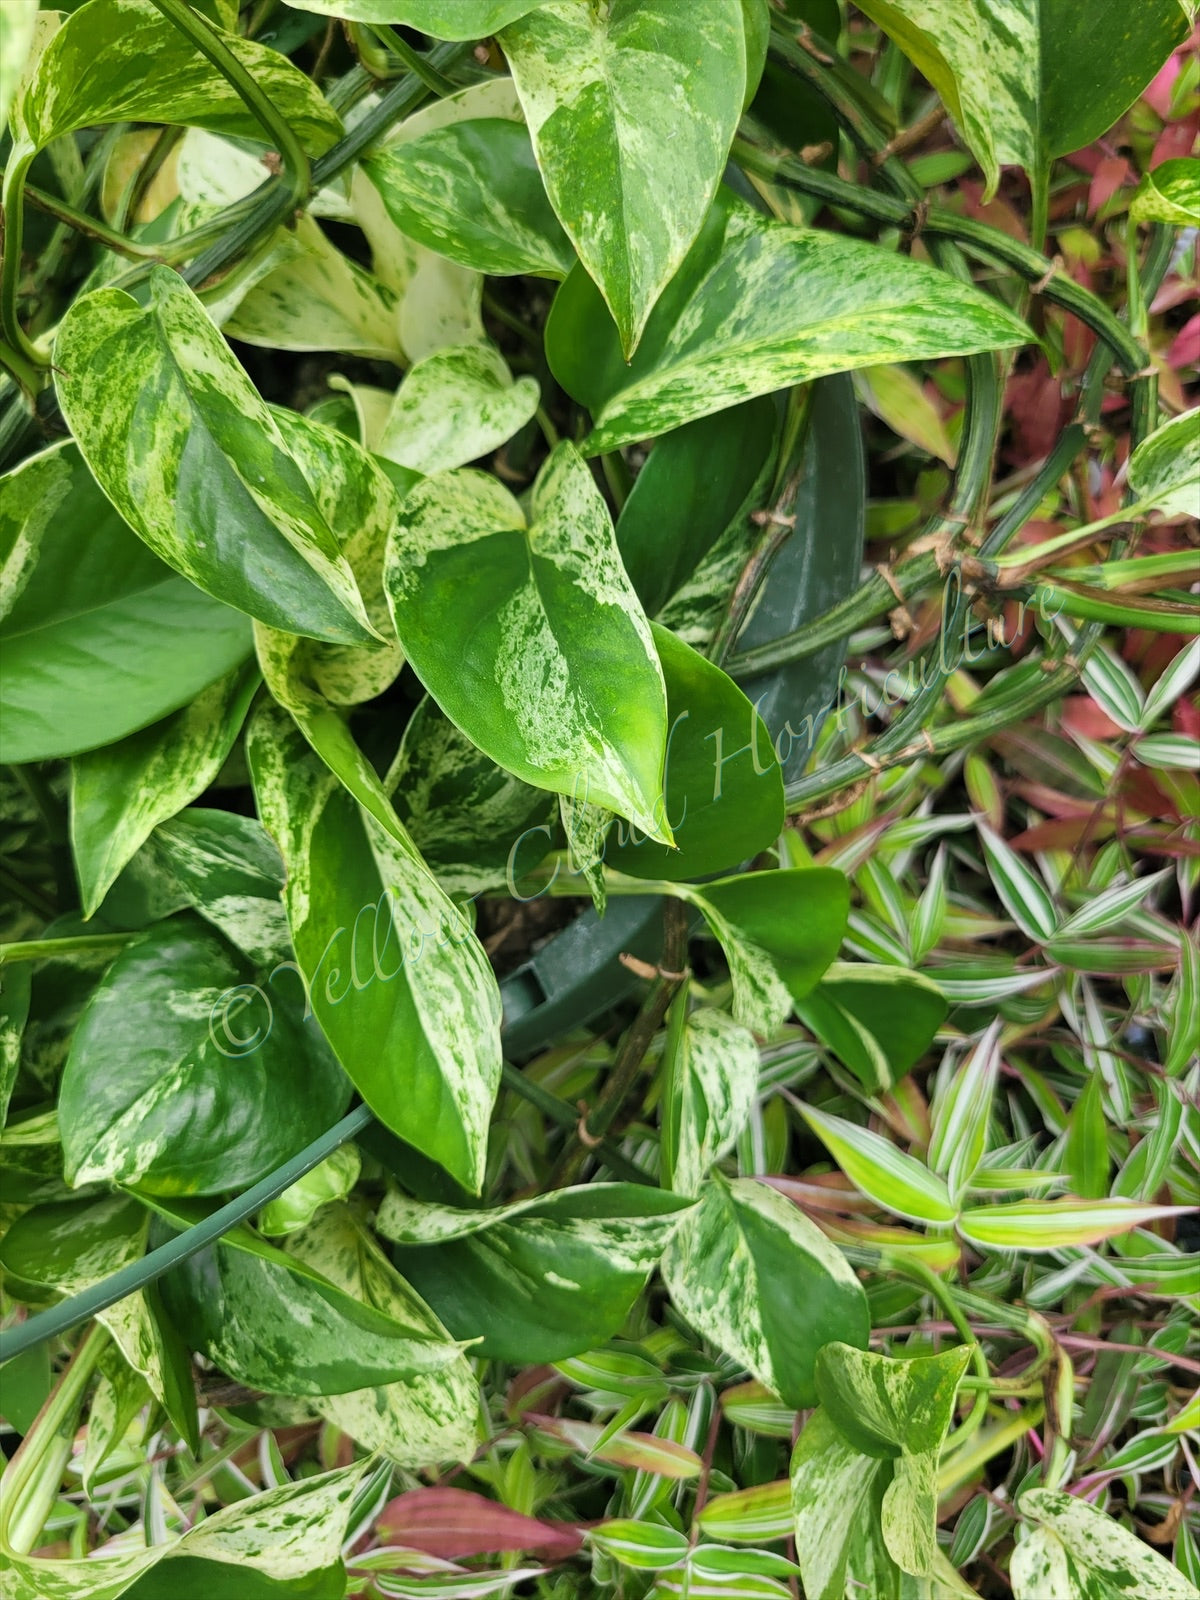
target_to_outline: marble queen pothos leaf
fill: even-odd
[[[662,1155],[664,1180],[676,1193],[697,1194],[710,1167],[730,1150],[749,1119],[758,1087],[759,1051],[753,1035],[720,1009],[706,1008],[672,1024],[664,1050],[665,1083],[663,1092]]]
[[[289,716],[264,706],[247,731],[247,751],[261,817],[282,851],[288,870],[285,898],[295,951],[317,1019],[362,1097],[387,1127],[449,1171],[461,1184],[477,1192],[482,1182],[489,1118],[500,1075],[500,995],[490,966],[466,918],[440,888],[396,817],[379,782],[333,711],[320,711],[316,731],[323,755],[314,755]]]
[[[1072,1495],[1048,1490],[1029,1490],[1018,1499],[1018,1511],[1036,1526],[1028,1538],[1014,1549],[1010,1566],[1014,1600],[1040,1600],[1052,1594],[1056,1600],[1124,1600],[1135,1595],[1141,1600],[1196,1600],[1197,1588],[1157,1552],[1114,1518]]]
[[[620,562],[609,512],[588,468],[569,443],[553,451],[534,484],[530,524],[513,496],[493,478],[471,469],[439,475],[417,484],[403,501],[384,574],[399,637],[413,668],[443,710],[489,757],[536,786],[615,810],[662,843],[671,843],[662,792],[667,726],[666,690],[650,628]]]
[[[695,239],[718,184],[742,107],[746,74],[744,19],[740,0],[614,0],[606,9],[555,0],[507,27],[501,35],[551,201],[582,262],[613,314],[625,357],[635,351],[650,312]]]
[[[497,32],[508,23],[534,9],[543,0],[286,0],[294,8],[348,20],[382,24],[403,24],[443,40],[468,40],[487,37]]]
[[[75,300],[60,325],[55,344],[56,387],[60,402],[87,464],[118,511],[158,557],[208,593],[275,627],[335,642],[365,643],[378,637],[368,619],[350,567],[276,421],[197,299],[177,273],[156,266],[149,275],[149,303],[144,307],[119,289],[98,289]]]
[[[573,269],[556,296],[546,331],[546,353],[553,373],[570,395],[590,409],[596,426],[581,447],[588,454],[611,451],[761,394],[838,371],[1020,345],[1031,337],[1028,329],[999,302],[931,266],[837,234],[789,225],[764,218],[724,187],[719,192],[695,243],[649,318],[639,348],[628,363],[598,291],[581,268]]]

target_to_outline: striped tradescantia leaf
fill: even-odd
[[[1197,495],[1200,491],[1200,406],[1171,419],[1142,442],[1132,456],[1129,465],[1129,479],[1131,487],[1140,500],[1168,515],[1194,516]]]
[[[614,1434],[596,1424],[576,1420],[572,1418],[525,1413],[525,1418],[542,1432],[587,1456],[625,1468],[678,1481],[697,1477],[702,1470],[702,1459],[692,1450],[674,1441],[641,1432],[621,1431]]]
[[[70,807],[71,843],[86,917],[93,915],[114,880],[156,827],[188,805],[216,778],[236,739],[260,680],[255,666],[246,663],[202,691],[193,702],[165,720],[116,743],[75,757],[71,764]]]
[[[557,1361],[593,1348],[618,1330],[690,1202],[677,1194],[621,1184],[592,1184],[496,1208],[468,1211],[422,1204],[390,1191],[379,1210],[376,1225],[380,1233],[398,1243],[396,1262],[457,1337],[479,1341],[479,1354],[509,1361]]]
[[[64,413],[96,479],[126,521],[161,559],[206,592],[275,627],[339,642],[364,643],[375,637],[349,566],[277,424],[196,298],[174,271],[158,266],[151,271],[147,307],[117,289],[100,289],[76,299],[59,327],[55,348],[58,393]]]
[[[381,785],[334,712],[325,709],[316,728],[337,769],[307,751],[304,737],[282,712],[264,709],[249,727],[247,750],[261,816],[282,850],[288,869],[286,904],[296,954],[317,1019],[361,1095],[386,1125],[477,1192],[482,1179],[488,1122],[500,1075],[499,996],[494,975],[468,922],[437,884],[391,809]]]
[[[540,400],[537,380],[527,375],[515,381],[500,353],[492,344],[453,345],[427,356],[412,367],[395,396],[382,427],[370,446],[378,456],[425,475],[456,468],[487,455],[509,439],[533,417]]]
[[[665,1048],[662,1126],[663,1181],[677,1193],[698,1194],[708,1170],[730,1150],[750,1116],[758,1086],[759,1052],[753,1036],[723,1011],[710,1008],[674,1018]]]
[[[706,1503],[698,1519],[701,1530],[710,1536],[728,1543],[758,1544],[787,1537],[793,1529],[790,1487],[786,1479],[715,1496]]]
[[[1002,1023],[998,1018],[987,1030],[949,1080],[940,1087],[934,1103],[928,1161],[933,1171],[946,1178],[951,1195],[957,1197],[970,1181],[984,1156],[996,1085],[1001,1064],[999,1046]]]
[[[835,234],[793,227],[763,218],[727,189],[721,189],[691,250],[651,315],[638,350],[627,364],[597,290],[580,267],[573,270],[559,291],[547,327],[547,356],[562,387],[591,410],[596,427],[583,446],[587,454],[611,450],[793,383],[864,366],[1006,347],[1026,342],[1028,331],[1011,313],[979,291],[929,266]]]
[[[741,110],[745,85],[745,32],[740,0],[617,0],[604,12],[556,0],[506,28],[501,36],[553,207],[612,314],[626,358],[635,351],[651,310],[693,243],[718,184]]]
[[[67,17],[47,46],[11,109],[18,146],[13,162],[20,162],[24,146],[33,151],[61,136],[98,123],[147,122],[201,126],[216,132],[262,139],[263,128],[234,87],[149,0],[92,0]],[[340,120],[311,80],[281,54],[251,40],[220,30],[221,41],[239,60],[288,121],[306,148],[316,155],[330,146],[342,132]]]
[[[392,220],[409,237],[465,267],[492,275],[533,274],[562,279],[574,264],[575,254],[549,202],[525,124],[502,117],[482,117],[427,132],[412,141],[387,146],[362,164],[365,173],[375,185]]]
[[[1054,937],[1059,919],[1052,899],[1043,882],[1000,836],[981,823],[978,830],[992,881],[1000,898],[1016,925],[1032,940],[1043,942]]]
[[[1056,1600],[1117,1600],[1136,1593],[1140,1600],[1195,1600],[1199,1590],[1156,1551],[1116,1520],[1075,1496],[1043,1489],[1026,1491],[1017,1503],[1021,1515],[1036,1525],[1028,1538],[1014,1549],[1010,1570],[1015,1600],[1041,1600],[1052,1593]]]
[[[1082,907],[1063,922],[1055,937],[1078,937],[1086,933],[1109,931],[1124,922],[1130,913],[1138,909],[1147,896],[1170,876],[1170,869],[1164,869],[1159,872],[1125,883],[1116,884],[1090,897]]]
[[[792,1407],[810,1406],[815,1400],[814,1367],[818,1351],[832,1339],[866,1347],[869,1325],[865,1296],[857,1278],[825,1235],[782,1195],[750,1178],[727,1181],[715,1173],[710,1177],[697,1208],[684,1217],[665,1254],[661,1268],[674,1306],[701,1334],[742,1364]]]
[[[323,1415],[368,1450],[381,1451],[390,1461],[412,1470],[471,1458],[479,1442],[479,1390],[467,1358],[459,1353],[445,1365],[392,1384],[324,1397],[317,1404]],[[288,1237],[287,1254],[313,1268],[346,1293],[398,1321],[423,1323],[431,1339],[448,1342],[451,1336],[387,1260],[374,1238],[346,1205],[327,1208],[301,1232]]]
[[[467,40],[483,38],[496,33],[508,23],[534,9],[543,0],[286,0],[295,8],[342,19],[387,24],[403,24],[443,40]]]
[[[944,1224],[954,1221],[957,1211],[945,1182],[921,1162],[903,1152],[888,1140],[866,1128],[806,1105],[801,1113],[849,1179],[883,1209],[917,1222]]]
[[[585,463],[568,443],[554,450],[535,482],[529,526],[516,500],[494,479],[474,470],[445,474],[418,484],[405,498],[387,560],[385,580],[399,636],[413,667],[443,710],[488,755],[527,782],[617,811],[655,838],[670,844],[662,791],[667,727],[666,688],[647,622],[621,565],[607,507]]]
[[[690,1544],[686,1535],[666,1526],[649,1522],[613,1518],[589,1530],[588,1539],[593,1546],[623,1566],[645,1571],[660,1571],[679,1565],[688,1555]]]
[[[0,480],[0,641],[5,659],[0,694],[0,743],[5,761],[19,763],[70,755],[118,741],[179,709],[245,661],[252,644],[247,617],[196,589],[156,558],[103,496],[74,443],[67,440],[28,458]]]
[[[1073,1246],[1094,1244],[1165,1217],[1182,1215],[1194,1207],[1149,1204],[1121,1198],[1085,1200],[1067,1199],[1046,1201],[1019,1201],[963,1210],[958,1222],[959,1230],[970,1241],[987,1248],[1032,1251],[1047,1251]]]

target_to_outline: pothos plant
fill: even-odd
[[[976,770],[979,850],[1033,966],[926,962],[947,920],[944,850],[910,909],[902,886],[915,848],[949,830],[907,780],[917,757],[957,754],[1086,682],[1159,769],[1187,766],[1160,720],[1196,670],[1185,650],[1147,696],[1098,638],[1105,621],[1193,632],[1167,557],[1125,596],[1072,558],[1112,527],[1192,508],[1200,476],[1195,412],[1162,422],[1141,334],[1178,227],[1197,223],[1196,161],[1151,170],[1128,215],[1125,319],[1043,252],[1054,159],[1103,135],[1188,33],[1180,0],[1012,6],[873,0],[859,8],[929,82],[991,194],[1005,165],[1029,174],[1032,243],[926,197],[888,94],[854,67],[834,0],[294,0],[93,0],[64,12],[8,0],[0,16],[7,132],[0,318],[6,861],[1,1025],[5,1412],[23,1438],[0,1484],[0,1569],[12,1597],[331,1595],[360,1594],[936,1596],[976,1593],[958,1570],[995,1548],[1018,1600],[1195,1596],[1193,1584],[1075,1479],[1073,1366],[1028,1253],[1055,1251],[1059,1277],[1171,1295],[1190,1264],[1154,1226],[1184,1208],[1196,964],[1113,863],[1091,886],[1045,881],[1010,848]],[[907,364],[938,362],[963,401],[955,478],[902,566],[862,575],[863,483],[853,371],[874,406],[928,407]],[[1155,1106],[1109,1193],[1105,1112],[1144,1113],[1103,1044],[1095,942],[1129,921],[1175,965]],[[1066,312],[1095,340],[1075,423],[992,521],[990,488],[1004,372]],[[909,671],[886,731],[865,745],[843,715],[847,637],[946,582],[939,633]],[[1078,1024],[1063,1136],[1046,1153],[1000,1102],[1002,1060],[1027,995]],[[1129,504],[1028,550],[1007,549],[1097,435],[1113,365],[1129,387]],[[1037,647],[946,722],[931,718],[957,684],[977,593],[1027,601]],[[938,1510],[1027,1437],[1040,1441],[1013,1503],[981,1494],[942,1540]],[[1163,1389],[1161,1426],[1125,1471],[1159,1467],[1198,1427]],[[948,1050],[922,1115],[908,1075],[939,1036]],[[822,835],[823,799],[851,786],[857,833]],[[827,1171],[788,1178],[789,1139],[825,1156]],[[1187,1323],[1168,1320],[1147,1372],[1181,1354]],[[463,1462],[474,1489],[428,1483]],[[789,1482],[773,1475],[780,1439],[794,1445]]]

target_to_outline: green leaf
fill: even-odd
[[[411,141],[385,147],[363,163],[363,170],[378,190],[389,215],[404,234],[464,267],[496,276],[532,274],[562,279],[571,268],[576,256],[549,202],[525,124],[505,118],[488,117],[436,128]]]
[[[1030,939],[1040,943],[1054,937],[1059,919],[1053,900],[1040,876],[1026,864],[1004,839],[980,821],[978,830],[993,887],[1017,927]]]
[[[946,1223],[954,1221],[958,1212],[942,1179],[914,1157],[906,1154],[882,1136],[851,1122],[806,1105],[801,1107],[802,1115],[852,1183],[878,1205],[896,1215],[923,1223]]]
[[[818,1350],[833,1339],[865,1347],[870,1329],[866,1299],[858,1279],[826,1236],[782,1195],[752,1179],[725,1180],[715,1173],[704,1188],[699,1206],[684,1217],[664,1255],[662,1270],[673,1305],[699,1333],[741,1364],[792,1408],[815,1403],[814,1368]]]
[[[0,128],[6,123],[10,101],[20,81],[21,75],[34,38],[40,0],[16,0],[0,10]]]
[[[364,760],[349,775],[374,810],[362,811],[337,777],[306,749],[303,738],[281,713],[264,710],[250,726],[246,745],[261,816],[280,846],[288,868],[286,903],[295,949],[316,1018],[358,1090],[387,1127],[477,1191],[482,1179],[489,1116],[500,1076],[499,999],[495,978],[467,920],[440,889],[409,840]],[[337,727],[352,752],[348,734],[339,720]]]
[[[1074,1496],[1044,1489],[1027,1491],[1017,1502],[1021,1515],[1037,1525],[1031,1536],[1017,1546],[1010,1561],[1014,1600],[1041,1600],[1050,1593],[1060,1600],[1120,1600],[1136,1594],[1139,1600],[1196,1600],[1197,1588],[1147,1544],[1113,1518]]]
[[[357,1147],[349,1145],[343,1145],[273,1200],[259,1213],[258,1226],[265,1235],[276,1237],[293,1233],[309,1224],[322,1208],[349,1195],[358,1180],[362,1163]]]
[[[866,1541],[864,1524],[871,1511],[871,1491],[882,1464],[863,1455],[843,1438],[825,1411],[817,1410],[805,1425],[791,1458],[791,1486],[796,1558],[803,1574],[804,1592],[809,1600],[845,1600],[846,1572],[851,1551]]]
[[[538,408],[540,395],[537,380],[527,374],[515,382],[501,354],[491,343],[449,346],[414,364],[397,392],[371,448],[385,459],[424,475],[459,467],[491,453],[528,423]]]
[[[1130,216],[1133,221],[1163,222],[1176,227],[1194,227],[1200,225],[1200,157],[1181,157],[1162,162],[1144,176],[1130,203]]]
[[[84,457],[117,510],[160,558],[208,593],[274,626],[339,642],[363,643],[375,637],[349,566],[276,422],[194,295],[171,269],[155,266],[149,275],[149,303],[145,308],[118,289],[98,289],[75,300],[60,325],[54,347],[58,396]]]
[[[349,20],[386,24],[402,24],[444,40],[466,40],[484,38],[497,32],[508,23],[534,9],[543,0],[286,0],[288,4],[298,9]]]
[[[22,1041],[30,1009],[32,969],[28,962],[0,969],[0,1132],[6,1125],[11,1096],[16,1083],[20,1066]]]
[[[495,479],[473,470],[441,475],[418,484],[403,501],[385,576],[399,637],[415,670],[447,715],[489,756],[530,783],[618,811],[654,837],[671,842],[663,811],[662,776],[667,729],[666,693],[650,630],[620,563],[608,509],[586,465],[568,443],[554,450],[535,482],[529,525],[515,499]]]
[[[783,778],[766,728],[745,695],[726,674],[668,630],[652,622],[651,629],[666,686],[669,729],[665,767],[666,816],[677,847],[674,851],[621,825],[609,838],[605,864],[639,878],[693,879],[730,868],[774,844],[784,824]]]
[[[1161,426],[1138,446],[1129,461],[1129,483],[1137,497],[1167,515],[1194,516],[1197,497],[1200,492],[1200,406],[1173,418]]]
[[[588,1539],[593,1546],[622,1565],[636,1570],[657,1571],[676,1566],[687,1556],[690,1548],[687,1536],[669,1527],[632,1519],[611,1519],[588,1531]]]
[[[556,0],[506,28],[501,36],[550,198],[585,267],[612,312],[626,357],[634,352],[653,306],[687,254],[716,191],[742,107],[745,85],[745,35],[740,0],[616,0],[604,11]]]
[[[396,1262],[457,1337],[478,1340],[479,1355],[522,1363],[560,1360],[593,1348],[618,1331],[689,1202],[677,1195],[632,1185],[596,1183],[494,1208],[469,1212],[420,1203],[391,1190],[380,1207],[375,1226],[382,1235],[399,1243]]]
[[[416,1374],[400,1382],[328,1396],[317,1402],[322,1415],[368,1450],[383,1452],[393,1463],[412,1469],[470,1460],[479,1446],[479,1389],[467,1358],[460,1353],[436,1370]],[[396,1320],[424,1325],[432,1338],[445,1341],[451,1336],[386,1258],[372,1235],[345,1205],[327,1209],[301,1233],[289,1237],[287,1253],[316,1270],[343,1291]]]
[[[800,1019],[872,1091],[886,1090],[903,1077],[924,1055],[947,1014],[949,1004],[933,980],[904,968],[833,962],[818,985],[795,1006]]]
[[[730,1150],[749,1118],[758,1089],[759,1053],[754,1037],[719,1009],[698,1010],[671,1029],[663,1056],[662,1164],[664,1184],[682,1194],[698,1193],[710,1168]]]
[[[462,1359],[459,1350],[430,1315],[429,1309],[411,1289],[384,1311],[344,1290],[318,1270],[238,1226],[215,1245],[176,1266],[161,1280],[164,1302],[172,1320],[186,1340],[237,1381],[267,1393],[328,1396],[436,1372]],[[179,1228],[195,1222],[201,1213],[178,1202],[154,1201],[154,1207]]]
[[[68,440],[28,458],[0,480],[0,641],[5,656],[0,711],[4,760],[20,763],[74,754],[119,740],[179,709],[245,661],[252,642],[246,617],[206,596],[165,567],[128,528],[101,493],[73,443]]]
[[[170,1195],[213,1194],[250,1186],[324,1132],[347,1106],[349,1086],[316,1028],[253,982],[254,971],[204,924],[185,917],[158,923],[121,952],[101,982],[77,1028],[63,1078],[58,1107],[66,1176],[73,1185],[101,1181],[140,1185],[145,1192]],[[236,1005],[250,1015],[224,1032],[217,1019],[229,1022]]]
[[[1177,0],[1143,0],[1134,27],[1123,0],[1105,0],[1082,11],[1072,0],[1025,0],[998,8],[988,0],[864,0],[863,11],[893,38],[939,93],[986,175],[986,198],[996,189],[999,165],[1016,163],[1035,175],[1053,158],[1084,147],[1106,132],[1132,103],[1187,32],[1187,20]]]
[[[905,1453],[932,1452],[936,1458],[953,1417],[958,1385],[970,1360],[970,1347],[963,1346],[932,1356],[899,1359],[832,1342],[817,1357],[815,1379],[819,1401],[844,1438],[863,1454],[880,1459],[896,1459]]]
[[[201,126],[212,131],[262,140],[263,128],[233,86],[149,0],[91,0],[66,18],[46,47],[11,109],[17,140],[39,149],[62,135],[99,123],[146,122]],[[274,103],[309,152],[319,155],[342,134],[341,121],[310,79],[276,50],[219,29],[221,40]]]
[[[407,723],[400,748],[384,782],[399,817],[446,893],[456,896],[504,887],[535,866],[551,845],[551,799],[545,792],[521,781],[490,760],[447,718],[430,696],[424,697]]]
[[[1062,1151],[1062,1170],[1074,1192],[1085,1198],[1102,1199],[1109,1194],[1109,1177],[1110,1159],[1108,1141],[1108,1126],[1105,1116],[1102,1095],[1103,1080],[1099,1070],[1093,1070],[1072,1109],[1065,1144]]]
[[[892,364],[862,370],[855,384],[865,404],[895,433],[927,454],[938,458],[951,468],[956,464],[956,448],[948,434],[941,415],[917,376],[904,366]]]
[[[1017,1201],[964,1210],[957,1223],[964,1238],[986,1249],[1044,1251],[1094,1244],[1168,1216],[1181,1214],[1190,1208],[1148,1204],[1122,1198],[1086,1200]]]
[[[213,783],[232,747],[260,681],[257,670],[247,663],[202,691],[193,702],[164,721],[104,748],[77,756],[71,764],[70,813],[71,842],[86,916],[92,916],[119,873],[159,823],[175,815]]]
[[[763,1037],[771,1035],[797,1002],[806,996],[825,972],[841,944],[848,914],[849,890],[844,876],[835,870],[809,868],[748,873],[708,883],[697,889],[678,885],[675,892],[699,908],[725,952],[733,984],[733,1012],[736,1019]]]
[[[580,267],[573,269],[556,296],[546,333],[547,360],[560,384],[592,413],[596,427],[581,446],[588,454],[616,449],[762,394],[830,373],[901,360],[913,360],[1018,345],[1031,337],[1024,325],[996,301],[930,266],[833,233],[797,228],[764,218],[722,188],[693,247],[650,317],[636,355],[627,363],[597,290]]]
[[[998,1018],[988,1029],[947,1083],[942,1078],[934,1101],[928,1159],[931,1170],[946,1178],[951,1195],[957,1198],[983,1160],[1000,1067],[999,1041],[1002,1024]]]
[[[786,1479],[715,1496],[708,1500],[698,1518],[702,1532],[728,1543],[758,1543],[787,1537],[792,1531],[790,1488]]]

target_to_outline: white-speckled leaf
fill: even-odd
[[[1093,1600],[1185,1600],[1197,1600],[1198,1589],[1166,1559],[1118,1521],[1075,1496],[1048,1490],[1029,1490],[1019,1498],[1018,1508],[1024,1518],[1038,1524],[1031,1536],[1015,1547],[1011,1562],[1011,1578],[1015,1600]]]
[[[350,567],[270,412],[192,292],[170,268],[154,267],[149,278],[150,304],[144,307],[117,289],[100,289],[75,300],[60,326],[55,344],[56,385],[60,402],[89,468],[122,516],[160,558],[203,590],[273,626],[327,640],[364,643],[374,637]]]
[[[317,1403],[323,1415],[368,1450],[381,1452],[396,1464],[411,1470],[470,1460],[479,1444],[479,1389],[466,1356],[460,1355],[438,1370],[395,1383],[328,1397]],[[387,1314],[408,1320],[424,1315],[431,1337],[448,1340],[448,1333],[388,1261],[373,1238],[346,1206],[326,1209],[306,1230],[289,1238],[288,1252],[312,1266],[348,1293]]]
[[[399,637],[417,674],[448,716],[490,757],[532,784],[615,810],[664,843],[672,842],[663,813],[662,781],[667,729],[665,685],[648,623],[621,564],[609,512],[589,470],[569,443],[554,450],[535,482],[529,526],[516,499],[496,480],[474,470],[445,474],[418,484],[404,500],[384,576]]]
[[[758,1087],[759,1051],[752,1034],[719,1009],[707,1008],[693,1013],[669,1038],[663,1065],[667,1074],[664,1093],[662,1133],[664,1181],[678,1193],[698,1193],[710,1168],[731,1149],[749,1117]]]
[[[665,1252],[661,1269],[674,1306],[700,1333],[740,1363],[791,1407],[807,1407],[815,1403],[814,1368],[818,1350],[834,1339],[865,1349],[869,1332],[868,1303],[859,1281],[838,1250],[809,1219],[780,1194],[753,1179],[726,1180],[715,1174],[708,1179],[698,1207],[684,1217]]]
[[[584,266],[601,289],[617,325],[626,356],[635,349],[652,307],[686,255],[716,190],[742,106],[746,75],[744,24],[740,0],[615,0],[605,9],[556,0],[507,27],[501,35],[551,201]]]
[[[444,40],[466,40],[486,37],[539,4],[543,0],[286,0],[294,8],[343,19],[384,24],[403,24]]]
[[[396,393],[380,433],[372,446],[376,454],[424,475],[455,468],[487,455],[509,439],[534,416],[541,396],[536,378],[526,375],[515,381],[499,351],[490,343],[450,346],[425,357],[413,366]]]
[[[16,89],[33,41],[40,0],[9,0],[8,4],[0,9],[0,128],[7,122],[9,103]]]
[[[1129,462],[1129,482],[1136,496],[1168,515],[1194,516],[1200,500],[1200,406],[1172,418],[1141,443]]]
[[[288,701],[298,711],[304,735],[284,715],[267,707],[250,724],[247,747],[260,813],[279,844],[288,868],[286,902],[294,946],[320,1024],[362,1096],[386,1125],[476,1191],[482,1180],[489,1117],[500,1077],[500,1002],[495,977],[465,915],[453,905],[425,865],[396,816],[374,771],[358,751],[338,714],[313,696]],[[305,749],[305,735],[321,750],[320,759]],[[279,673],[267,664],[267,679],[275,690]]]
[[[75,757],[71,763],[70,794],[70,837],[86,918],[91,916],[120,872],[157,825],[179,812],[207,788],[218,774],[235,741],[260,680],[256,667],[247,663],[201,692],[194,701],[167,719],[114,744]]]
[[[794,1450],[790,1472],[796,1558],[802,1570],[807,1600],[845,1600],[847,1564],[852,1548],[863,1541],[863,1517],[870,1512],[869,1497],[880,1463],[862,1455],[841,1436],[825,1412],[819,1408],[806,1423]]]
[[[572,795],[560,794],[558,798],[560,819],[567,842],[569,871],[583,876],[598,916],[603,916],[607,906],[607,888],[605,878],[605,844],[615,814],[606,807],[586,802]]]
[[[1130,204],[1131,220],[1146,222],[1165,222],[1176,227],[1200,227],[1200,157],[1178,157],[1161,163],[1144,175]]]
[[[399,363],[402,359],[395,295],[337,249],[309,216],[299,218],[295,236],[301,250],[259,281],[222,324],[227,335],[254,346],[300,352],[328,350]]]
[[[556,297],[546,334],[549,365],[566,391],[591,410],[596,427],[583,446],[586,453],[609,451],[765,393],[837,371],[1019,345],[1032,335],[999,301],[927,264],[829,231],[793,227],[761,216],[727,189],[721,189],[696,243],[649,319],[640,347],[629,364],[623,360],[617,336],[587,275],[574,268]]]
[[[261,139],[262,127],[224,75],[148,0],[92,0],[69,16],[47,46],[11,108],[15,133],[30,147],[39,149],[58,136],[98,123],[149,122],[202,126],[216,132]],[[321,153],[340,136],[341,121],[311,80],[278,51],[219,29],[221,40],[276,105],[310,153]]]
[[[1073,0],[864,0],[861,9],[894,39],[939,93],[985,173],[988,197],[995,189],[1001,164],[1017,163],[1033,174],[1051,158],[1082,148],[1104,133],[1132,102],[1186,32],[1187,24],[1177,0],[1141,0],[1135,12],[1121,0],[1081,7]]]
[[[361,1157],[354,1144],[343,1145],[273,1200],[258,1215],[259,1230],[270,1237],[279,1237],[307,1227],[322,1208],[349,1195],[357,1182],[361,1171]]]

